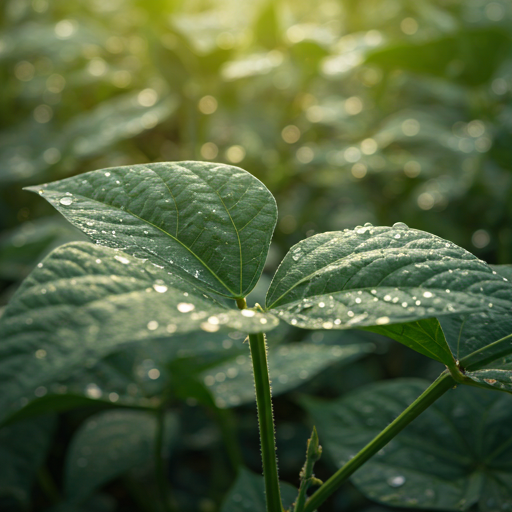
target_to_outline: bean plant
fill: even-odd
[[[186,161],[102,169],[28,189],[45,199],[94,242],[71,242],[56,249],[41,262],[17,290],[0,320],[0,416],[6,428],[0,442],[13,462],[12,481],[30,481],[44,454],[54,418],[43,414],[75,408],[99,399],[108,408],[93,415],[75,434],[66,458],[65,499],[76,506],[94,498],[95,491],[127,468],[145,464],[152,450],[163,511],[176,507],[167,485],[165,455],[178,430],[178,420],[168,405],[169,395],[193,397],[219,413],[248,400],[243,387],[252,369],[259,425],[263,479],[243,468],[224,502],[222,511],[315,512],[349,478],[370,499],[393,506],[463,511],[475,506],[484,511],[512,510],[511,411],[509,398],[474,388],[512,392],[512,266],[491,266],[451,242],[396,222],[392,227],[367,225],[313,235],[292,247],[279,266],[268,289],[265,302],[249,308],[246,299],[262,275],[278,214],[274,197],[260,181],[241,168],[221,164]],[[306,397],[297,399],[315,421],[297,488],[279,480],[268,362],[289,370],[283,379],[274,379],[275,393],[296,387],[301,372],[319,372],[331,359],[351,361],[373,349],[366,343],[314,350],[303,342],[268,348],[266,335],[284,324],[304,329],[359,329],[387,336],[446,367],[432,384],[416,378],[375,383],[330,402]],[[148,395],[136,401],[125,393],[122,363],[108,366],[108,357],[128,345],[153,346]],[[187,356],[219,350],[220,334],[233,332],[236,351],[205,366],[196,376],[187,365]],[[314,466],[322,454],[321,443],[338,469],[324,483],[314,476]],[[65,380],[79,369],[88,385],[87,397],[78,393]],[[28,454],[17,440],[22,433],[41,448]],[[165,360],[171,369],[171,381],[160,382],[158,364]],[[228,422],[223,423],[227,450],[232,452]],[[246,335],[252,363],[244,356]],[[91,450],[105,455],[89,461]],[[231,367],[235,356],[240,368]],[[203,341],[212,338],[207,351]],[[95,384],[104,379],[104,390]]]

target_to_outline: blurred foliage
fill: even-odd
[[[512,4],[508,1],[464,0],[255,0],[240,2],[233,0],[4,0],[0,5],[0,249],[1,304],[41,257],[55,246],[81,237],[38,198],[20,188],[110,166],[156,161],[196,159],[238,164],[260,178],[277,198],[281,216],[267,266],[271,272],[290,245],[315,233],[369,223],[388,225],[400,221],[451,240],[493,264],[512,262]],[[224,411],[197,407],[198,399],[183,392],[175,404],[187,434],[170,462],[175,498],[186,510],[216,511],[233,479],[222,445],[226,422],[237,424],[245,464],[259,472],[254,407],[242,405],[225,419]],[[335,364],[300,390],[331,397],[379,378],[412,375],[430,378],[436,370],[408,350],[382,343],[380,359],[370,356],[339,371]],[[296,484],[308,432],[302,410],[285,395],[276,399],[277,431],[283,477]],[[79,400],[82,409],[62,414],[58,437],[34,492],[34,510],[41,510],[57,499],[49,474],[59,481],[66,447],[81,421],[97,409]],[[127,510],[145,510],[147,470],[143,469],[115,483],[79,510],[114,510],[116,500]],[[362,511],[369,503],[348,484],[330,506]],[[294,331],[283,334],[295,342],[307,336],[310,343],[341,343],[353,333],[335,335]],[[84,387],[88,400],[99,398],[88,368],[65,386]],[[25,503],[28,484],[24,483],[16,502]],[[318,469],[323,478],[333,469],[326,463]],[[153,356],[137,355],[139,365]]]

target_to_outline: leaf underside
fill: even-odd
[[[0,389],[1,419],[41,392],[40,387],[67,376],[86,361],[91,364],[128,343],[168,337],[172,334],[198,330],[207,333],[228,329],[249,332],[259,332],[275,328],[278,319],[268,314],[230,309],[195,288],[189,283],[157,266],[137,259],[120,251],[87,243],[73,243],[58,248],[35,269],[15,294],[0,321]]]

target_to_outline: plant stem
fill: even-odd
[[[262,457],[266,496],[267,512],[282,512],[276,453],[270,382],[269,378],[265,339],[262,333],[249,335],[249,343],[252,360],[255,384],[258,416],[260,432],[260,437]]]
[[[306,501],[307,493],[308,488],[314,483],[322,483],[314,478],[313,470],[315,462],[319,460],[321,456],[322,450],[320,446],[317,432],[315,427],[313,427],[313,431],[311,437],[307,442],[306,461],[301,473],[301,481],[298,495],[293,512],[303,512]]]
[[[348,462],[341,468],[328,480],[307,500],[304,512],[313,512],[350,476],[368,460],[380,450],[402,430],[447,391],[454,386],[456,383],[447,370],[440,375],[437,380],[389,425]]]
[[[164,407],[160,407],[157,412],[157,428],[154,450],[154,459],[156,478],[163,506],[166,512],[174,512],[175,508],[171,502],[168,485],[164,459],[163,449],[165,430],[165,411]]]

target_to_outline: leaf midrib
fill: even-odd
[[[137,219],[157,229],[179,244],[193,255],[219,282],[231,295],[224,295],[215,290],[210,290],[214,293],[228,298],[237,297],[239,296],[230,289],[218,275],[212,271],[206,263],[193,251],[181,241],[163,229],[147,220],[140,217],[130,210],[128,209],[123,209],[107,203],[104,203],[96,199],[85,196],[81,194],[75,194],[73,195],[87,200],[92,201],[97,203],[119,211],[128,213]],[[155,255],[149,252],[142,248],[145,253],[149,255],[151,260]],[[52,191],[53,192],[62,195],[62,192]],[[163,261],[167,264],[167,262],[161,258],[159,258]]]
[[[355,254],[355,252],[360,245],[359,244],[351,253],[329,263],[320,268],[296,282],[294,285],[289,288],[269,306],[267,306],[267,309],[272,309],[276,303],[298,286],[303,283],[311,279],[316,275],[320,274],[329,266],[334,265]],[[356,254],[369,254],[375,251],[402,250],[406,249],[408,252],[425,251],[425,249],[414,249],[403,247],[396,248],[374,249],[368,251],[364,251]],[[419,262],[411,262],[395,270],[391,273],[386,275],[379,283],[366,288],[378,287],[383,280],[387,278],[393,273],[418,263]],[[306,255],[309,256],[319,248],[331,242],[333,237],[324,243],[314,248],[315,249]],[[352,276],[350,278],[342,289],[337,292],[343,291],[352,278],[357,275],[358,271]],[[287,277],[288,271],[279,282],[276,287]],[[386,257],[381,257],[371,261],[369,264],[372,264],[379,259],[382,259]],[[355,290],[364,289],[364,288],[352,288],[349,290]],[[459,258],[449,257],[453,260],[462,260]],[[421,287],[422,283],[415,287]],[[416,239],[415,242],[423,239]],[[437,260],[427,260],[430,261],[439,261]],[[338,239],[343,237],[341,235]]]

